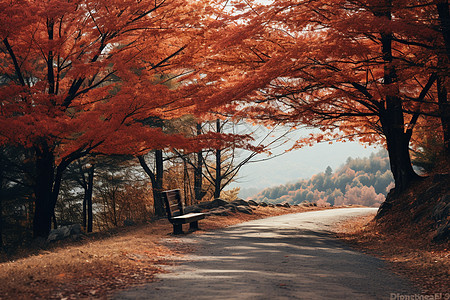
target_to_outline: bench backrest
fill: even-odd
[[[183,204],[181,200],[181,196],[179,188],[174,190],[162,191],[162,198],[164,202],[166,209],[167,214],[169,219],[174,217],[179,216],[184,214],[183,208]]]

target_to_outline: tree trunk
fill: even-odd
[[[83,196],[82,211],[82,225],[85,230],[87,229],[87,192],[85,187],[84,198]]]
[[[445,75],[448,71],[448,64],[450,60],[450,15],[449,4],[448,0],[443,1],[439,1],[436,5],[437,10],[440,24],[441,31],[445,45],[445,56],[440,58],[439,65],[443,71],[443,74],[439,76],[437,81],[438,89],[438,98],[440,114],[444,137],[444,146],[445,154],[448,158],[450,155],[450,108],[448,102],[448,91],[446,87],[446,81],[447,79]]]
[[[58,225],[56,217],[54,210],[55,205],[53,205],[53,212],[52,217],[53,229],[57,229],[58,227]]]
[[[3,246],[3,200],[4,198],[2,194],[3,194],[3,170],[4,169],[0,170],[0,250]]]
[[[383,133],[385,136],[390,160],[390,164],[395,183],[395,192],[403,192],[410,184],[413,180],[419,177],[413,170],[409,151],[409,144],[412,132],[405,131],[405,125],[403,113],[402,101],[399,95],[399,91],[398,82],[395,65],[393,62],[392,47],[393,34],[389,32],[381,32],[382,57],[384,62],[384,70],[383,83],[391,93],[385,96],[385,108],[380,114],[380,120]],[[387,0],[385,4],[384,11],[378,15],[391,19],[391,13],[392,1]]]
[[[1,197],[0,198],[0,248],[4,247],[3,246],[3,201]]]
[[[183,187],[185,203],[186,206],[191,205],[193,204],[192,197],[191,188],[190,190],[191,185],[188,168],[186,160],[183,159]]]
[[[438,94],[438,99],[440,115],[441,122],[443,131],[444,147],[445,155],[450,158],[450,107],[448,101],[448,92],[445,83],[446,78],[443,76],[439,76],[437,80]]]
[[[221,170],[221,149],[216,149],[216,162],[215,175],[216,173],[214,184],[215,182],[214,197],[214,198],[218,198],[220,197],[221,189],[221,183],[222,179]],[[216,129],[217,133],[221,133],[220,125],[220,121],[218,118],[216,121]]]
[[[87,184],[86,177],[84,171],[83,166],[79,160],[78,162],[79,176],[81,177],[78,182],[82,187],[84,191],[84,193],[82,205],[82,226],[86,231],[87,227]]]
[[[36,147],[36,178],[34,187],[35,197],[35,208],[33,224],[33,236],[36,238],[40,237],[47,238],[51,228],[51,222],[54,210],[53,202],[53,198],[54,166],[54,156],[51,150],[43,143],[40,147]]]
[[[449,4],[448,0],[444,0],[446,1],[440,1],[440,2],[436,4],[436,6],[438,13],[440,24],[441,30],[445,45],[447,60],[450,60],[450,15]]]
[[[221,173],[221,151],[222,150],[218,149],[216,151],[216,168],[215,172],[216,174],[214,184],[215,182],[214,197],[214,198],[218,198],[220,197],[221,189],[221,180],[222,182]]]
[[[198,203],[199,202],[201,201],[205,193],[202,191],[203,169],[203,154],[201,150],[196,153],[196,165],[194,169],[194,185],[195,199]],[[197,136],[202,134],[201,133],[201,129],[202,127],[201,123],[197,123],[196,130],[197,128]]]
[[[144,157],[138,155],[138,159],[140,164],[146,173],[150,178],[152,183],[152,189],[154,201],[154,210],[155,216],[165,216],[164,204],[162,202],[161,191],[162,193],[163,171],[163,167],[162,150],[156,150],[155,155],[156,171],[156,175],[149,167],[145,161]]]
[[[200,203],[205,193],[203,191],[203,156],[202,151],[200,151],[196,153],[197,158],[196,161],[196,166],[194,170],[194,184],[195,200]]]
[[[155,157],[156,175],[155,182],[156,184],[154,189],[155,203],[155,215],[158,216],[163,216],[165,215],[165,211],[163,202],[161,194],[163,190],[163,151],[161,150],[155,150]]]
[[[33,224],[33,234],[35,238],[40,237],[47,238],[49,231],[50,233],[52,217],[56,228],[56,218],[54,214],[54,209],[53,188],[55,176],[55,158],[52,149],[50,149],[46,141],[44,141],[35,146],[36,154],[36,178],[34,190],[35,192],[35,212]],[[53,61],[53,52],[49,50],[47,62],[47,70],[49,89],[49,94],[54,94]],[[47,20],[47,29],[49,40],[53,40],[53,23],[51,20]]]
[[[111,199],[112,201],[112,207],[113,219],[112,221],[114,226],[117,227],[118,225],[117,217],[116,200],[116,193],[115,188],[114,188]]]
[[[420,178],[413,169],[409,151],[409,143],[410,139],[408,135],[401,129],[396,128],[394,123],[389,124],[389,120],[382,120],[384,134],[385,134],[391,170],[394,178],[396,192],[401,192],[408,188],[412,182]]]
[[[88,174],[87,189],[85,195],[87,210],[87,232],[92,232],[93,230],[93,212],[92,203],[93,187],[94,179],[95,165],[92,165],[88,170]]]

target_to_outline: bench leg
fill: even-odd
[[[173,234],[182,234],[183,232],[182,228],[182,224],[173,224]]]
[[[199,221],[193,221],[195,222],[191,222],[190,225],[190,230],[197,230],[199,229],[198,222]]]

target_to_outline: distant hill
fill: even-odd
[[[287,202],[290,204],[298,204],[304,201],[315,202],[322,205],[338,205],[359,204],[367,206],[379,206],[384,200],[387,193],[393,185],[393,179],[390,169],[387,153],[384,150],[374,154],[367,158],[348,158],[345,164],[339,168],[334,173],[330,166],[323,172],[315,175],[308,179],[299,180],[295,183],[287,184],[265,189],[252,198],[257,201],[264,201],[272,203],[278,203]]]

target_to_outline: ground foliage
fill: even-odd
[[[450,176],[447,164],[434,168],[434,172],[423,178],[401,195],[389,194],[383,206],[390,205],[389,213],[384,213],[382,206],[375,218],[371,216],[366,218],[352,220],[343,225],[338,231],[340,237],[350,242],[360,248],[364,249],[393,263],[394,270],[409,277],[415,283],[427,294],[442,293],[447,293],[450,284]]]
[[[304,201],[316,202],[320,205],[343,205],[356,204],[368,206],[379,206],[384,200],[393,182],[392,174],[389,167],[389,160],[385,151],[381,151],[366,158],[348,158],[345,164],[340,167],[334,173],[329,166],[324,172],[315,175],[308,179],[303,179],[293,183],[265,189],[253,198],[258,201],[266,201],[274,203],[278,203],[287,202],[291,204],[298,204]]]
[[[344,240],[360,250],[379,257],[389,262],[393,271],[401,275],[406,276],[425,294],[446,293],[450,284],[450,247],[448,243],[441,244],[429,243],[429,237],[416,225],[414,230],[410,230],[402,226],[393,233],[392,226],[385,227],[377,225],[373,220],[374,215],[353,219],[343,223],[334,229],[337,233],[338,237]]]
[[[385,231],[390,231],[394,233],[399,230],[403,230],[411,233],[410,239],[416,234],[422,235],[424,241],[429,243],[433,242],[440,243],[450,241],[450,174],[446,173],[444,174],[433,174],[423,178],[403,194],[397,195],[393,193],[389,193],[386,200],[380,208],[377,215],[377,222],[379,226],[383,226]]]

